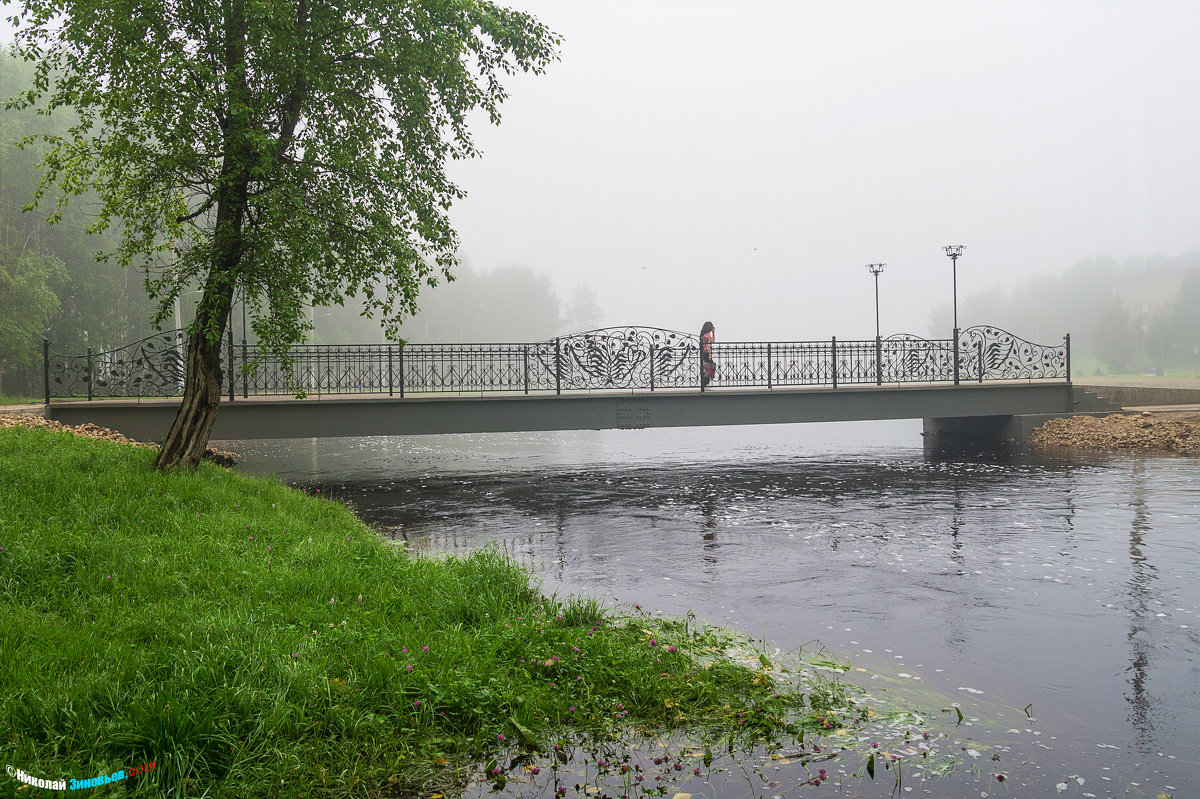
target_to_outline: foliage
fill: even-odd
[[[0,226],[0,381],[6,364],[35,361],[46,327],[59,308],[59,301],[51,286],[62,279],[64,271],[61,262],[52,256],[41,255],[27,248],[16,232],[6,226]]]
[[[1115,296],[1098,312],[1093,333],[1095,350],[1115,372],[1123,373],[1128,371],[1132,364],[1133,344],[1137,339],[1137,329],[1125,304],[1120,298]]]
[[[151,472],[149,450],[41,430],[0,429],[0,517],[7,520],[0,535],[0,663],[0,721],[4,759],[32,772],[92,776],[154,760],[158,767],[127,786],[161,795],[355,795],[408,792],[461,778],[460,767],[512,746],[549,752],[554,742],[588,736],[607,738],[634,729],[712,727],[753,736],[777,729],[797,712],[813,730],[835,711],[852,720],[856,707],[831,708],[827,693],[806,696],[779,684],[764,670],[734,664],[722,655],[724,636],[693,624],[618,613],[585,599],[540,596],[525,573],[495,550],[439,561],[416,558],[376,537],[343,504],[203,464],[194,471]]]
[[[23,137],[34,135],[63,135],[74,119],[66,110],[51,116],[35,114],[33,109],[7,109],[0,116],[0,173],[3,177],[0,199],[0,225],[5,242],[37,257],[53,259],[61,265],[61,278],[49,283],[58,299],[57,309],[45,329],[39,331],[33,348],[21,354],[26,364],[7,363],[4,380],[7,390],[41,394],[40,342],[44,331],[56,351],[75,353],[92,346],[102,351],[150,334],[151,303],[136,275],[113,264],[98,263],[97,251],[114,247],[115,237],[110,233],[92,237],[84,231],[89,222],[87,210],[96,200],[91,193],[75,198],[56,225],[48,225],[44,215],[22,212],[22,207],[33,197],[39,183],[37,164],[44,150],[32,144],[22,150],[15,143]],[[0,51],[0,101],[32,87],[33,67],[8,51]]]
[[[164,319],[171,301],[184,285],[247,289],[259,339],[271,344],[299,341],[306,323],[306,305],[331,305],[361,290],[369,307],[394,322],[413,312],[419,283],[452,266],[456,240],[445,211],[462,193],[445,174],[446,159],[477,155],[467,129],[468,114],[479,108],[498,123],[502,76],[516,69],[541,72],[558,40],[533,18],[480,0],[397,4],[367,0],[334,6],[302,0],[274,3],[227,2],[215,5],[178,2],[130,7],[94,1],[24,0],[17,18],[19,52],[37,58],[35,85],[21,97],[19,108],[44,98],[49,108],[72,107],[79,118],[66,134],[49,136],[40,197],[57,185],[60,204],[88,186],[97,189],[101,202],[94,230],[120,227],[116,258],[126,266],[145,256],[178,254],[177,262],[160,262],[148,281]],[[210,337],[226,322],[220,313],[205,328]]]
[[[596,329],[602,326],[604,322],[604,315],[599,305],[595,290],[588,284],[582,283],[577,285],[573,291],[571,300],[565,311],[565,331],[573,333]]]

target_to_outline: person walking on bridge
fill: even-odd
[[[702,391],[715,376],[716,370],[716,364],[713,358],[713,345],[715,341],[715,327],[711,321],[707,321],[703,324],[700,335],[701,375],[700,373]]]

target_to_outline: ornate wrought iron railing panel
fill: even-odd
[[[596,330],[553,340],[553,349],[544,347],[539,357],[548,372],[557,377],[557,386],[563,390],[587,390],[694,387],[699,385],[699,337],[679,332],[639,327],[627,327]]]
[[[982,367],[984,380],[1000,380],[1069,378],[1069,347],[1065,345],[1055,346],[1036,344],[1022,339],[1006,331],[990,326],[976,326],[960,332],[960,352],[968,351]],[[982,351],[982,361],[973,354]]]
[[[47,398],[96,397],[112,398],[177,396],[182,392],[185,373],[186,340],[182,331],[165,331],[111,351],[78,355],[64,355],[44,350],[44,368]]]
[[[293,347],[282,356],[255,345],[235,344],[228,338],[222,347],[222,388],[232,397],[283,395],[408,394],[690,389],[700,387],[699,336],[650,328],[628,327],[596,330],[543,342],[508,344],[446,344],[304,345]],[[1069,343],[1057,346],[1034,344],[995,327],[981,326],[961,331],[958,342],[899,335],[884,339],[771,342],[717,342],[712,351],[718,369],[708,388],[770,388],[1002,380],[1069,379]],[[113,351],[71,356],[57,354],[44,347],[46,399],[86,396],[90,398],[179,396],[184,385],[186,342],[182,331],[167,331]]]

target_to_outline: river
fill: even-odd
[[[497,541],[542,579],[544,590],[588,594],[737,628],[790,652],[822,645],[860,670],[849,673],[871,692],[929,713],[928,724],[973,753],[948,778],[905,784],[901,791],[930,796],[1198,796],[1200,788],[1200,459],[1161,457],[935,459],[923,454],[918,421],[890,422],[230,443],[242,456],[241,469],[345,495],[385,534],[419,551],[460,553]],[[887,796],[894,784],[851,778],[843,769],[818,795]],[[745,781],[705,791],[734,797],[748,791]],[[957,702],[966,721],[942,711]]]

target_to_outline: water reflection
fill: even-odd
[[[1131,576],[1127,583],[1129,604],[1130,626],[1128,637],[1131,653],[1130,675],[1128,679],[1130,690],[1125,697],[1130,706],[1129,720],[1137,731],[1135,742],[1139,753],[1146,757],[1151,755],[1155,745],[1154,726],[1150,716],[1152,701],[1147,685],[1153,647],[1148,634],[1148,626],[1154,617],[1149,607],[1153,597],[1154,568],[1143,551],[1146,537],[1151,531],[1151,513],[1147,495],[1146,462],[1140,461],[1133,465],[1129,506],[1133,509],[1129,548],[1131,565]]]

